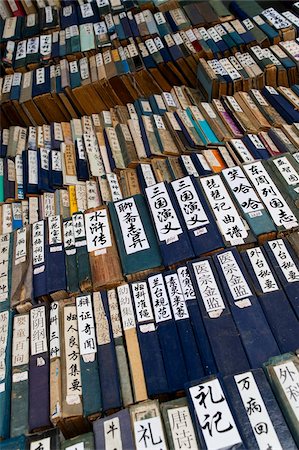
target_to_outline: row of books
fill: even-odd
[[[189,22],[181,9],[174,9],[165,14],[161,12],[153,13],[148,9],[128,18],[125,12],[115,16],[104,15],[105,20],[93,23],[90,17],[85,21],[78,20],[75,10],[75,4],[65,7],[62,11],[67,10],[67,26],[61,31],[49,31],[43,24],[44,20],[34,15],[30,19],[29,25],[24,28],[22,34],[22,40],[19,35],[21,25],[17,17],[8,19],[3,29],[3,36],[6,36],[2,61],[7,71],[12,69],[24,71],[27,65],[30,69],[39,63],[44,64],[55,59],[73,55],[78,58],[86,52],[95,51],[111,45],[118,47],[130,40],[136,43],[143,39],[151,54],[155,52],[155,45],[160,52],[164,47],[171,47],[170,43],[175,42],[176,44],[186,42],[189,48],[194,47],[204,55],[210,58],[216,55],[226,55],[256,44],[267,47],[272,43],[278,44],[282,36],[268,23],[267,34],[261,29],[261,25],[266,24],[261,17],[257,22],[246,19],[242,22],[236,19],[207,28],[195,26]],[[296,37],[296,32],[294,27],[284,38],[285,41],[293,41]],[[93,3],[87,3],[80,6],[92,9]],[[47,33],[38,36],[39,26]],[[293,14],[293,21],[299,23],[299,18]],[[167,57],[167,51],[163,50],[162,56]],[[265,19],[269,10],[264,11]],[[54,19],[51,12],[49,19]],[[292,23],[285,19],[291,27]],[[196,4],[190,5],[195,8]],[[170,16],[168,20],[166,14]]]
[[[293,83],[297,81],[297,69],[291,61],[287,69],[281,64],[267,64],[268,57],[254,60],[249,52],[239,53],[232,57],[208,61],[197,57],[198,53],[187,56],[179,50],[174,59],[165,63],[159,51],[151,55],[144,43],[128,45],[131,53],[126,57],[122,47],[114,50],[106,50],[102,53],[72,61],[62,59],[59,64],[40,68],[22,74],[18,73],[7,75],[0,79],[1,87],[1,117],[2,129],[14,125],[40,125],[53,122],[60,122],[99,112],[116,106],[134,102],[142,97],[151,97],[152,95],[173,92],[173,86],[185,85],[185,93],[180,94],[181,98],[169,100],[169,104],[156,109],[168,110],[180,105],[180,101],[184,102],[184,108],[191,103],[197,105],[199,100],[233,94],[239,90],[263,89],[263,94],[268,91],[267,95],[274,94],[279,76],[285,80],[280,87],[280,92],[298,107],[297,88]],[[196,75],[197,69],[199,74],[198,84],[200,91],[195,102],[190,95],[187,86],[197,86]],[[298,111],[292,111],[292,116],[288,118],[288,123],[297,122]],[[289,41],[285,44],[292,43],[298,53],[299,43]],[[138,52],[138,45],[143,47],[143,59]],[[292,93],[286,88],[288,84],[292,86]],[[278,105],[279,112],[284,109]],[[270,82],[269,89],[264,89]],[[253,49],[259,49],[256,45]],[[262,62],[266,63],[263,67]]]
[[[55,6],[47,6],[30,14],[26,17],[18,16],[7,18],[0,22],[0,42],[14,41],[35,36],[41,33],[58,30],[65,30],[70,27],[77,27],[86,24],[96,24],[96,30],[101,25],[109,34],[111,41],[115,39],[122,40],[131,37],[142,37],[152,35],[164,36],[170,33],[188,29],[193,26],[218,25],[207,30],[204,28],[200,31],[205,41],[211,40],[213,46],[217,49],[219,42],[221,47],[229,42],[230,33],[242,35],[237,40],[238,45],[250,42],[253,37],[263,42],[295,39],[299,25],[298,6],[294,5],[293,12],[288,10],[281,13],[272,7],[264,9],[255,2],[250,7],[256,8],[255,14],[247,14],[234,4],[230,6],[234,13],[240,19],[235,19],[222,2],[187,2],[183,5],[171,4],[169,8],[155,8],[154,4],[147,3],[143,8],[136,2],[119,2],[118,8],[114,8],[108,1],[92,1],[87,3],[67,2],[59,9]],[[225,23],[223,28],[220,23]],[[222,40],[223,35],[227,36]],[[229,25],[228,21],[232,21]]]
[[[2,252],[3,266],[2,272],[4,297],[12,307],[23,308],[31,305],[32,299],[48,295],[59,296],[115,285],[127,277],[138,277],[142,272],[169,266],[194,257],[209,254],[223,247],[237,246],[244,248],[278,235],[286,234],[299,227],[298,198],[298,165],[292,156],[285,154],[264,164],[260,161],[225,169],[219,174],[212,174],[196,178],[188,175],[170,182],[156,182],[150,165],[141,165],[139,174],[143,187],[143,194],[137,194],[110,202],[105,206],[97,206],[84,212],[84,191],[80,188],[81,210],[79,211],[75,185],[69,191],[69,205],[66,191],[58,191],[60,195],[46,194],[39,198],[34,196],[27,201],[1,205],[2,243],[6,250]],[[87,192],[95,198],[96,190]]]
[[[149,3],[144,6],[137,5],[132,7],[133,2],[122,2],[123,11],[112,12],[109,2],[100,2],[92,1],[87,3],[65,2],[65,6],[59,10],[56,6],[49,6],[39,9],[38,13],[29,14],[26,18],[20,17],[12,17],[0,22],[0,42],[16,41],[55,31],[64,31],[71,27],[80,27],[86,24],[91,26],[95,25],[95,30],[100,28],[108,34],[108,41],[123,40],[132,37],[141,38],[151,35],[158,35],[163,36],[170,33],[185,30],[195,25],[200,26],[219,23],[220,19],[213,10],[211,5],[207,2],[198,3],[194,2],[181,8],[172,8],[168,11],[162,12]],[[288,34],[293,38],[297,35],[293,28],[293,33]],[[227,10],[227,19],[233,18]],[[273,36],[276,33],[273,28]],[[291,22],[288,22],[291,29]],[[205,14],[204,18],[201,13]]]
[[[242,448],[263,448],[268,445],[273,448],[286,448],[294,450],[298,444],[298,433],[295,407],[290,393],[295,392],[298,381],[298,357],[294,354],[289,353],[271,359],[265,365],[264,370],[258,369],[242,372],[234,376],[211,376],[190,383],[185,389],[186,397],[168,401],[148,400],[124,409],[109,416],[97,419],[93,422],[91,431],[74,438],[64,439],[58,428],[34,434],[27,437],[23,435],[9,439],[0,444],[0,450],[33,450],[37,448],[49,450],[95,450],[111,450],[119,447],[132,450],[156,449],[165,450],[178,450],[185,448],[193,450],[223,448],[223,444],[232,445]],[[292,438],[289,429],[294,433]]]
[[[1,409],[7,413],[1,416],[0,429],[2,439],[58,426],[66,437],[76,436],[90,429],[90,422],[104,413],[108,415],[122,408],[150,398],[171,398],[182,393],[186,385],[217,373],[224,378],[259,368],[270,358],[298,349],[299,323],[298,293],[299,277],[299,261],[286,240],[278,239],[266,242],[263,246],[249,249],[241,254],[235,249],[220,251],[212,257],[193,260],[175,270],[152,274],[144,280],[120,285],[115,289],[82,294],[76,297],[34,306],[29,313],[14,314],[11,310],[4,309],[0,314],[2,337],[0,344],[3,370],[0,395]],[[289,391],[290,411],[293,406],[294,424],[298,421],[292,395]],[[297,381],[297,369],[294,373],[294,387]],[[289,380],[284,386],[288,393]],[[298,426],[294,436],[298,436]]]

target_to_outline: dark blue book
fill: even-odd
[[[200,444],[200,448],[209,449],[245,450],[246,446],[243,443],[243,432],[241,436],[242,429],[236,415],[231,407],[229,395],[225,392],[222,380],[216,376],[216,374],[193,382],[186,386],[186,391],[189,409],[192,417],[194,426],[197,432]]]
[[[173,318],[169,298],[165,286],[164,279],[162,274],[157,274],[147,278],[155,319],[156,327],[165,368],[169,391],[172,392],[183,390],[185,383],[189,380],[185,364],[183,352],[175,320]]]
[[[132,450],[134,447],[134,441],[131,424],[130,414],[128,409],[124,409],[120,411],[107,417],[101,418],[93,422],[93,430],[95,441],[95,448],[97,449],[116,448],[121,442],[122,450]]]
[[[187,229],[183,222],[183,219],[177,206],[174,201],[174,195],[168,186],[163,182],[148,187],[145,189],[147,201],[156,232],[157,239],[161,252],[164,265],[170,265],[183,260],[194,257],[194,253],[189,239]]]
[[[276,449],[281,448],[291,450],[295,450],[296,446],[286,423],[283,415],[277,403],[270,386],[262,369],[257,369],[231,376],[224,377],[223,382],[232,407],[237,417],[242,430],[245,445],[247,449],[262,448],[271,448]]]
[[[51,192],[50,183],[49,163],[50,157],[50,150],[48,146],[46,146],[38,148],[37,152],[38,164],[38,191],[41,192]]]
[[[100,377],[100,381],[102,396],[102,405],[103,411],[109,413],[109,411],[122,408],[122,403],[119,376],[111,321],[108,304],[107,291],[93,292],[93,304],[96,330],[97,340],[98,362],[98,366]]]
[[[99,21],[100,20],[98,7],[96,2],[92,2],[90,3],[86,3],[78,5],[77,12],[78,20],[80,25],[86,23],[95,23]]]
[[[132,32],[133,37],[135,37],[135,38],[140,36],[139,30],[135,19],[134,16],[131,11],[128,11],[127,16],[129,25]]]
[[[29,371],[29,431],[33,432],[40,429],[51,427],[49,416],[50,404],[50,362],[48,348],[48,310],[46,306],[37,305],[30,310],[30,348]]]
[[[218,370],[207,333],[203,322],[195,292],[187,266],[182,266],[177,269],[177,274],[180,282],[181,290],[185,300],[190,319],[200,356],[205,375],[210,375],[218,372]]]
[[[252,134],[248,134],[242,138],[243,143],[244,143],[251,153],[255,159],[267,159],[271,156],[270,155],[268,151],[258,136]]]
[[[204,376],[204,371],[200,356],[200,355],[187,307],[177,273],[173,271],[169,272],[165,272],[164,277],[166,286],[178,332],[180,339],[189,381],[200,378],[200,377]]]
[[[52,149],[50,152],[49,157],[49,183],[50,187],[49,190],[52,191],[55,189],[64,187],[63,186],[63,181],[62,160],[62,154],[60,150],[56,150]]]
[[[47,224],[46,250],[47,272],[47,290],[49,294],[57,293],[54,295],[66,293],[67,288],[66,267],[65,248],[64,250],[61,217],[60,215],[55,215],[48,217]]]
[[[76,302],[79,344],[81,377],[82,387],[83,415],[90,418],[98,416],[102,409],[101,391],[96,338],[95,325],[91,295],[90,294],[82,296],[76,297]]]
[[[207,161],[206,160],[204,155],[199,153],[192,153],[190,156],[193,163],[199,175],[209,175],[213,173]]]
[[[211,259],[202,259],[190,262],[187,265],[198,301],[203,321],[212,349],[219,372],[226,375],[235,373],[239,371],[249,370],[250,366],[238,331],[227,304]]]
[[[65,29],[66,28],[74,25],[78,25],[78,21],[76,4],[75,3],[71,3],[67,5],[60,8],[60,23],[61,29]]]
[[[266,317],[281,353],[289,351],[293,351],[299,347],[299,322],[279,283],[278,279],[272,270],[268,259],[261,246],[255,249],[251,249],[242,254],[244,262],[251,277],[259,300],[264,311]]]
[[[37,150],[28,149],[22,152],[23,164],[23,176],[24,194],[38,194],[38,157]]]
[[[298,319],[299,319],[299,264],[298,257],[289,243],[286,239],[279,239],[265,243],[264,247],[271,262],[271,264],[288,299]]]
[[[51,90],[50,72],[50,68],[49,66],[47,67],[42,67],[37,69],[32,73],[34,74],[32,88],[32,97],[38,96],[39,95],[48,94]]]
[[[258,368],[271,356],[279,353],[279,349],[268,323],[262,308],[250,284],[251,283],[241,258],[235,247],[231,249],[223,251],[213,256],[214,263],[233,317],[236,324],[245,350],[249,361],[252,368]]]
[[[133,300],[136,322],[137,335],[140,349],[147,391],[149,397],[158,395],[168,393],[169,389],[167,379],[159,338],[154,320],[154,317],[150,301],[150,298],[146,282],[137,282],[131,284],[131,289]]]
[[[41,220],[32,224],[32,252],[33,274],[33,281],[34,297],[37,298],[48,294],[47,286],[47,264],[46,257],[47,259],[46,244],[46,236],[47,230],[46,225],[44,220]]]
[[[75,142],[76,163],[76,167],[77,177],[79,181],[88,181],[89,179],[89,172],[88,161],[87,161],[85,148],[84,141],[82,138],[77,138]]]
[[[223,241],[215,221],[209,209],[204,196],[198,184],[195,180],[193,176],[188,176],[171,182],[171,187],[175,196],[175,201],[177,205],[177,209],[179,209],[184,220],[185,225],[188,231],[188,235],[195,254],[197,257],[224,247]]]
[[[285,120],[290,125],[294,123],[299,121],[299,111],[295,110],[294,106],[274,88],[271,86],[266,86],[262,89],[262,93],[269,102],[279,113]]]

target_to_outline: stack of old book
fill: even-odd
[[[296,449],[299,445],[299,210],[299,37],[299,3],[243,1],[105,0],[3,0],[0,4],[0,380],[0,450],[159,450]]]

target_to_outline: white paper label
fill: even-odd
[[[241,439],[226,399],[218,379],[212,379],[196,386],[189,387],[189,390],[198,420],[205,442],[207,450],[216,450],[234,446],[235,445],[242,443]]]
[[[45,244],[44,235],[45,231],[44,230],[44,222],[42,219],[41,221],[35,222],[32,226],[32,246],[33,252],[32,256],[33,260],[33,266],[39,265],[44,263],[45,259],[44,254],[44,248]]]
[[[162,450],[167,450],[167,447],[164,435],[161,421],[160,417],[153,417],[151,418],[145,419],[134,422],[134,431],[136,450],[155,450],[153,449]]]
[[[5,362],[7,345],[8,341],[9,316],[9,312],[7,311],[2,311],[4,312],[0,312],[0,327],[1,331],[0,348],[0,382],[1,382],[5,381],[6,375],[6,366]],[[5,390],[5,386],[4,384],[4,388]]]
[[[17,265],[26,261],[27,252],[26,245],[26,227],[24,227],[17,230],[16,233],[17,234],[15,252],[15,265]]]
[[[51,439],[50,437],[46,437],[46,438],[38,440],[35,441],[30,443],[30,450],[51,450]]]
[[[128,283],[117,287],[117,291],[120,309],[123,328],[125,330],[131,329],[136,327],[135,319],[130,291]]]
[[[112,246],[111,236],[109,223],[106,209],[102,209],[84,214],[87,240],[87,244],[88,252],[90,252],[106,248]]]
[[[128,255],[144,250],[149,249],[150,247],[137,207],[135,201],[133,197],[120,201],[114,204],[117,214],[123,237],[126,252]]]
[[[32,308],[30,311],[30,335],[31,351],[31,355],[35,355],[46,352],[48,351],[47,340],[46,323],[45,306],[39,306],[41,307]]]
[[[60,215],[53,215],[48,217],[48,221],[49,241],[49,245],[63,244],[62,243],[61,220]]]
[[[287,281],[290,283],[299,281],[299,272],[296,265],[282,239],[273,240],[268,242],[269,246],[273,253],[279,266]]]
[[[220,264],[222,271],[232,295],[234,300],[236,301],[252,295],[252,293],[244,276],[239,266],[238,265],[233,253],[230,251],[226,251],[216,256]]]
[[[298,392],[299,380],[299,374],[297,369],[293,361],[288,361],[282,364],[276,365],[273,367],[284,394],[298,422],[299,420],[299,405],[297,400],[298,396],[295,394]]]
[[[274,159],[273,158],[273,162],[287,183],[287,184],[291,186],[295,185],[299,183],[299,176],[295,169],[292,165],[291,163],[286,156],[282,156],[282,157]]]
[[[57,358],[55,357],[60,357],[60,336],[59,313],[59,303],[57,302],[52,302],[50,305],[50,335],[49,339],[50,353],[50,359]]]
[[[257,248],[247,250],[247,254],[253,268],[259,284],[261,288],[264,293],[268,293],[279,289],[269,265],[262,251],[259,247],[255,247]]]
[[[171,183],[180,206],[181,211],[185,221],[188,230],[192,230],[201,226],[209,224],[208,218],[204,210],[191,178],[188,176],[177,180],[176,180]]]
[[[105,450],[123,450],[121,435],[121,429],[120,422],[118,417],[115,417],[110,419],[108,417],[104,422],[104,432],[105,446]]]
[[[97,350],[96,347],[95,329],[94,325],[93,312],[91,299],[91,295],[84,296],[76,297],[78,328],[80,350],[80,355],[87,355],[92,353],[96,353]]]
[[[141,323],[154,320],[151,304],[147,284],[144,282],[138,282],[132,284],[132,290],[135,307],[137,323]]]
[[[64,335],[65,357],[66,388],[66,402],[69,404],[78,404],[81,402],[82,390],[79,347],[78,328],[76,305],[68,305],[63,308],[64,324]]]
[[[172,204],[164,182],[162,182],[152,186],[146,187],[146,193],[153,216],[158,236],[160,241],[163,242],[163,241],[170,242],[183,232],[181,227],[176,213],[174,208]]]
[[[198,287],[206,310],[208,313],[219,310],[225,310],[225,305],[216,282],[213,272],[210,265],[209,261],[203,260],[192,264],[193,269],[195,274]]]
[[[169,298],[171,303],[173,313],[175,320],[180,320],[189,318],[189,314],[187,308],[186,303],[181,287],[177,273],[175,273],[165,276],[165,281],[168,293]]]
[[[217,223],[226,241],[230,242],[233,244],[237,242],[241,244],[248,235],[248,233],[243,222],[230,197],[219,175],[205,177],[200,179],[207,198],[216,217]]]
[[[288,205],[261,162],[258,162],[246,165],[245,164],[244,168],[261,198],[267,207],[272,218],[275,224],[279,226],[284,226],[287,230],[298,225],[297,220]]]
[[[162,274],[158,274],[148,278],[148,282],[151,294],[152,301],[155,317],[156,323],[162,322],[168,320],[172,318],[169,300],[167,294],[165,287],[164,280]]]
[[[255,380],[251,372],[247,372],[234,376],[234,377],[239,393],[255,437],[260,450],[266,450],[270,448],[281,450],[283,450],[276,433],[262,397]]]
[[[171,434],[174,447],[174,450],[181,450],[185,448],[192,450],[198,450],[196,438],[192,422],[191,416],[189,410],[187,406],[173,408],[167,410],[168,417]]]

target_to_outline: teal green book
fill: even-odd
[[[141,271],[158,267],[162,265],[162,259],[150,215],[144,199],[140,193],[131,197],[109,204],[109,209],[118,249],[124,274],[131,274]]]

